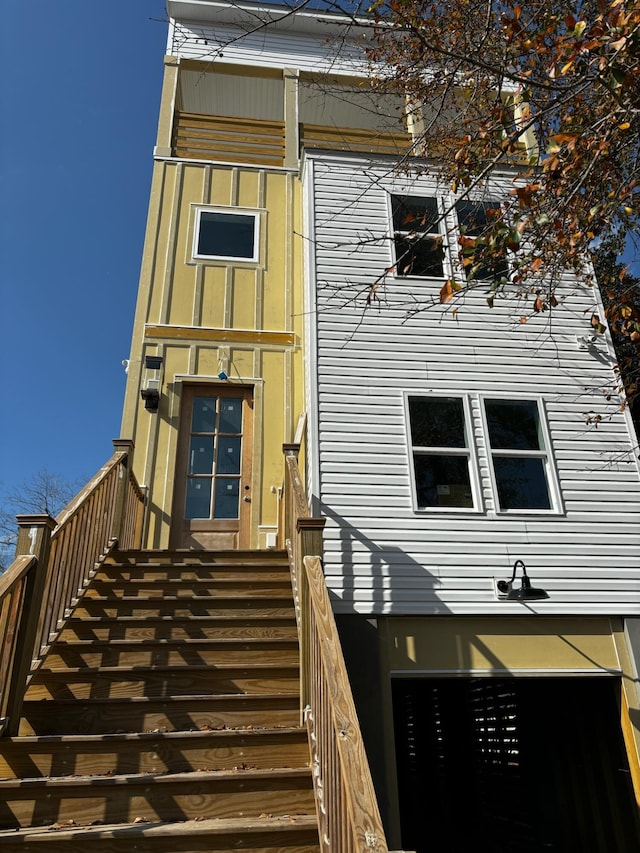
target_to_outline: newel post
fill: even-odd
[[[113,519],[111,529],[110,540],[120,541],[122,533],[122,528],[127,498],[129,475],[132,466],[134,442],[130,439],[126,439],[119,438],[113,440],[114,452],[124,452],[118,467],[118,478]]]
[[[24,592],[16,630],[16,655],[7,688],[7,724],[5,732],[9,736],[17,736],[23,701],[35,648],[41,607],[44,599],[51,534],[56,525],[55,520],[47,514],[23,514],[16,516],[19,530],[15,556],[35,556],[37,561],[35,567],[26,575]]]
[[[322,558],[323,550],[323,531],[327,520],[323,517],[298,517],[296,523],[296,527],[300,540],[300,560],[307,556],[317,556]]]

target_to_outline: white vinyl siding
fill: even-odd
[[[225,63],[266,68],[281,68],[294,67],[317,74],[326,73],[334,74],[359,72],[366,75],[368,67],[363,55],[362,48],[347,38],[337,38],[331,43],[321,35],[295,34],[291,32],[283,32],[274,27],[256,27],[253,32],[226,25],[211,25],[186,22],[176,22],[169,32],[168,53],[181,58],[211,62],[221,58]]]
[[[602,389],[613,381],[613,359],[602,336],[590,352],[577,346],[595,294],[569,277],[559,283],[562,306],[551,315],[532,315],[526,306],[498,298],[490,309],[481,285],[459,304],[439,304],[439,281],[380,276],[394,261],[388,195],[437,196],[442,190],[431,177],[394,176],[387,164],[355,156],[312,155],[314,183],[305,187],[315,230],[310,273],[317,293],[310,293],[317,345],[317,386],[308,405],[317,416],[319,441],[318,475],[313,485],[319,511],[326,515],[325,573],[338,612],[413,614],[521,614],[522,604],[495,600],[493,578],[509,576],[515,559],[523,559],[535,585],[549,590],[550,600],[531,604],[536,612],[563,614],[640,614],[640,475],[626,416],[605,399]],[[476,451],[479,500],[475,510],[416,510],[412,483],[411,448],[407,430],[406,397],[425,395],[467,398],[469,439]],[[543,454],[548,471],[553,510],[502,512],[497,501],[483,407],[484,399],[542,400]],[[509,192],[510,178],[491,186],[491,199]],[[365,309],[365,298],[377,279],[376,299]],[[588,412],[603,416],[599,427],[587,424]]]

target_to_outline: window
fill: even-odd
[[[432,277],[441,278],[445,276],[445,230],[437,199],[433,197],[391,195],[395,253],[395,271],[398,276]],[[488,280],[506,276],[508,269],[505,252],[501,251],[491,258],[482,260],[478,257],[480,250],[484,248],[487,229],[502,213],[498,202],[475,202],[464,200],[455,204],[462,245],[462,261],[467,279]]]
[[[479,203],[465,200],[456,203],[455,207],[460,231],[462,238],[462,254],[466,277],[475,280],[487,280],[507,276],[508,268],[504,251],[498,253],[489,261],[480,262],[476,260],[475,255],[482,244],[478,243],[486,233],[488,226],[501,216],[500,205],[496,202],[483,202]]]
[[[197,209],[194,237],[193,258],[198,259],[218,259],[253,262],[258,261],[259,237],[259,214],[223,210]]]
[[[437,397],[409,396],[408,403],[416,505],[420,509],[437,507],[444,508],[451,507],[473,509],[475,505],[472,486],[471,469],[471,452],[467,432],[467,420],[464,402],[462,397]]]
[[[550,466],[538,403],[530,400],[485,399],[484,404],[489,446],[493,469],[498,509],[502,511],[515,510],[553,510],[550,489]]]
[[[444,277],[443,265],[444,250],[441,219],[436,198],[429,197],[406,196],[391,196],[394,236],[396,274],[402,276]]]
[[[468,399],[462,396],[410,395],[406,398],[410,440],[410,454],[413,478],[414,506],[418,509],[478,509],[481,505],[475,448],[469,425],[471,423]],[[483,398],[486,447],[491,469],[495,505],[498,512],[549,512],[558,510],[559,492],[551,457],[549,441],[541,405],[537,400]]]

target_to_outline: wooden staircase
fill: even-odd
[[[299,651],[288,562],[282,552],[170,552],[132,551],[114,554],[103,563],[28,687],[18,737],[0,740],[0,850],[68,853],[89,844],[92,853],[116,853],[120,850],[161,853],[198,853],[241,850],[250,853],[309,853],[320,850],[306,730],[300,726]]]

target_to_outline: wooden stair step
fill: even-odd
[[[278,580],[247,580],[239,577],[238,579],[215,579],[206,581],[160,580],[147,579],[126,581],[118,580],[94,580],[85,592],[85,598],[115,598],[127,600],[134,598],[164,598],[173,599],[213,597],[217,598],[242,597],[249,595],[253,597],[284,597],[293,598],[290,578]]]
[[[94,594],[90,595],[91,589],[88,589],[83,597],[82,601],[90,604],[102,602],[107,603],[131,602],[137,604],[148,602],[152,606],[158,605],[158,599],[166,600],[174,606],[178,603],[182,605],[189,603],[189,599],[195,599],[197,603],[206,603],[209,598],[216,608],[223,605],[239,607],[246,606],[245,602],[255,602],[265,607],[265,601],[273,600],[275,606],[280,606],[284,603],[293,600],[291,589],[283,590],[261,590],[231,591],[227,593],[198,595],[191,590],[192,595],[179,595],[177,589],[171,594],[152,594],[148,591],[139,595],[123,593]]]
[[[299,647],[288,560],[285,552],[146,552],[113,552],[98,571],[29,684],[17,738],[6,738],[0,753],[0,816],[0,849],[62,853],[90,843],[93,852],[220,853],[320,853],[307,732],[300,724]]]
[[[103,580],[117,579],[134,581],[147,579],[183,581],[208,581],[220,579],[235,579],[252,578],[256,580],[281,579],[291,578],[291,568],[288,560],[274,562],[259,561],[239,562],[204,562],[200,563],[188,562],[165,562],[159,561],[137,562],[101,562],[96,568],[94,579]]]
[[[197,639],[250,638],[297,639],[298,635],[294,617],[286,618],[275,616],[254,616],[248,613],[240,618],[226,615],[216,617],[202,616],[189,616],[185,617],[161,616],[136,617],[132,616],[70,618],[59,636],[61,641],[69,641],[86,639],[105,640],[110,638],[128,640],[161,639]]]
[[[295,615],[292,596],[290,592],[286,595],[255,596],[250,594],[240,596],[223,596],[196,598],[117,597],[107,596],[97,598],[84,596],[75,608],[71,616],[76,618],[102,616],[116,617],[133,616],[137,617],[170,615],[179,618],[194,616],[212,617],[225,615],[243,618],[249,613],[254,616],[270,616],[284,618],[291,618]]]
[[[309,750],[306,729],[297,726],[291,727],[209,731],[132,733],[128,734],[47,736],[7,738],[3,740],[0,758],[0,778],[102,774],[181,772],[195,770],[208,770],[287,767],[303,767],[309,763]]]
[[[273,581],[280,582],[290,581],[290,570],[288,565],[284,564],[280,566],[269,564],[254,566],[210,566],[202,565],[193,567],[187,566],[160,566],[152,564],[131,566],[131,565],[103,565],[92,580],[99,583],[120,582],[158,582],[207,583],[212,581],[263,582]]]
[[[118,732],[187,731],[192,730],[246,727],[296,726],[300,719],[300,702],[298,693],[284,694],[235,694],[191,695],[160,697],[129,697],[105,698],[25,701],[18,735],[100,734]]]
[[[228,550],[214,551],[172,550],[159,551],[147,550],[138,551],[115,551],[104,560],[104,565],[125,565],[138,566],[142,565],[179,567],[180,566],[243,566],[284,565],[288,566],[288,556],[285,550]]]
[[[317,822],[315,815],[292,815],[272,816],[265,814],[257,818],[204,820],[165,823],[157,822],[89,827],[61,827],[56,830],[24,829],[13,831],[0,831],[0,847],[26,853],[41,851],[48,853],[66,853],[90,845],[91,853],[115,853],[120,850],[141,853],[232,853],[240,849],[245,853],[319,853]]]
[[[257,817],[262,813],[314,814],[315,808],[310,768],[275,768],[268,770],[227,770],[156,775],[140,774],[109,776],[70,776],[0,781],[0,827],[5,828],[43,825],[71,820],[78,824],[88,825],[96,821],[107,822],[132,821],[141,816],[151,820],[191,820],[199,818]]]
[[[267,638],[239,640],[235,639],[139,640],[134,642],[125,640],[81,640],[56,642],[44,662],[44,669],[52,670],[81,667],[145,666],[168,665],[202,665],[215,666],[234,663],[239,665],[263,662],[285,666],[297,665],[299,661],[299,651],[298,642]]]
[[[207,665],[131,667],[70,668],[53,670],[39,669],[27,689],[26,698],[30,700],[64,698],[130,697],[141,696],[156,697],[198,693],[225,694],[234,693],[290,693],[299,691],[299,667],[295,665],[284,666],[265,664],[241,665],[225,664],[213,667]]]

